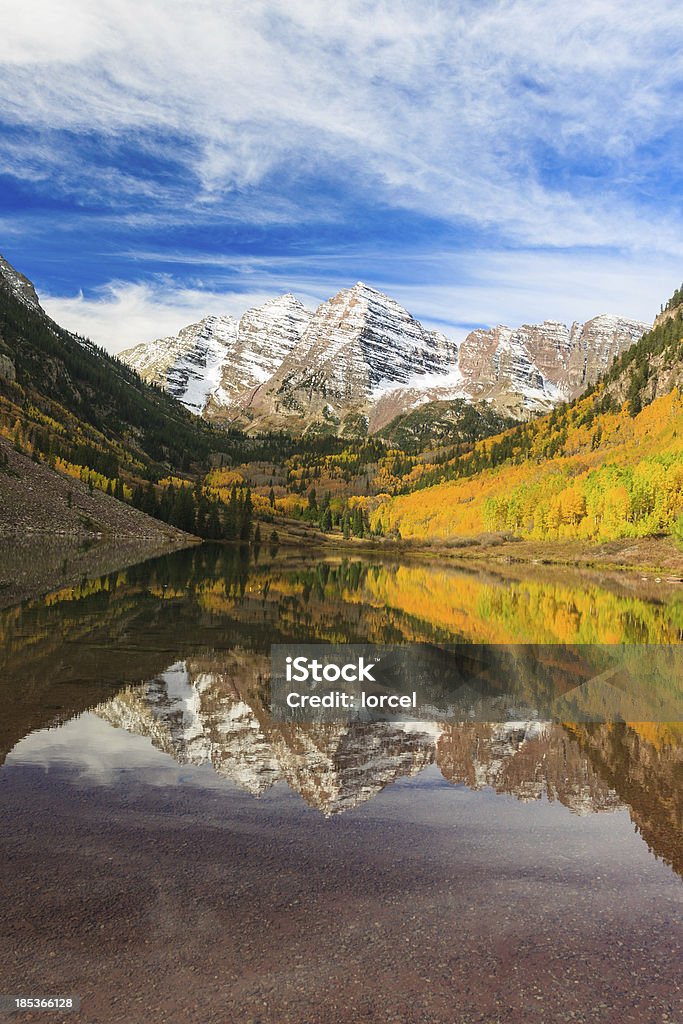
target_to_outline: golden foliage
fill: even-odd
[[[638,537],[677,530],[677,518],[683,514],[683,401],[677,389],[646,407],[635,419],[624,411],[593,417],[589,424],[581,420],[592,399],[585,399],[570,410],[556,454],[551,458],[543,457],[557,426],[549,416],[528,427],[534,433],[524,460],[507,462],[464,479],[450,481],[383,501],[371,517],[373,529],[380,525],[385,534],[398,533],[404,538],[447,538],[476,535],[489,531],[501,531],[524,537],[542,539],[577,538],[603,540],[629,536]],[[474,451],[489,450],[497,439],[486,439]]]

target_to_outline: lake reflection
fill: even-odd
[[[548,570],[501,573],[263,552],[257,562],[238,549],[203,546],[90,581],[0,613],[1,789],[22,837],[9,842],[19,887],[40,868],[39,828],[70,857],[86,835],[95,859],[84,871],[130,856],[132,829],[142,846],[161,828],[160,856],[171,881],[159,879],[150,861],[135,867],[136,909],[114,899],[108,911],[72,910],[74,936],[101,920],[133,921],[167,901],[190,857],[204,896],[215,886],[221,904],[192,911],[179,947],[209,938],[211,920],[218,919],[260,980],[252,992],[237,961],[231,968],[231,997],[168,1020],[222,1020],[220,1007],[230,1006],[233,1019],[292,1020],[640,1020],[676,1020],[681,998],[672,989],[680,932],[681,897],[670,869],[683,875],[683,728],[680,723],[555,724],[528,719],[492,724],[429,721],[293,725],[270,715],[268,681],[270,644],[291,641],[402,643],[680,643],[683,606],[676,586],[597,581]],[[406,921],[386,923],[392,892],[387,870],[414,903],[414,925],[435,962],[395,1001],[388,948],[379,943],[384,1003],[359,981],[352,1013],[321,1002],[314,979],[302,973],[264,982],[279,954],[253,951],[265,941],[258,930],[269,922],[315,961],[315,942],[330,942],[338,913],[347,931],[338,955],[349,970],[368,935],[355,931],[354,920],[399,944]],[[532,997],[498,938],[517,931],[518,898],[541,901],[547,916],[534,919],[543,933],[552,900],[563,902],[575,894],[564,925],[568,973],[583,947],[586,963],[602,956],[590,940],[598,912],[613,942],[624,943],[648,901],[659,901],[648,927],[660,929],[662,941],[648,939],[659,981],[630,992],[632,972],[645,962],[633,942],[594,1008],[587,1008],[589,978],[573,981],[570,993],[548,975]],[[461,917],[463,938],[488,962],[489,989],[481,989],[433,923],[450,903]],[[465,865],[480,912],[477,920],[471,899],[443,887],[459,860]],[[48,865],[27,902],[42,921],[44,893],[52,892]],[[353,921],[337,907],[352,876],[358,883]],[[317,885],[315,901],[291,861],[293,848]],[[305,943],[291,923],[304,905],[311,914]],[[471,994],[457,1012],[447,996],[456,977],[461,1000],[466,981]],[[572,1019],[548,1009],[551,991],[574,1009]],[[223,883],[234,876],[234,920],[228,913]],[[533,941],[517,936],[518,954],[533,958]],[[175,935],[172,910],[153,927]],[[525,881],[517,896],[508,891],[505,873]],[[329,865],[332,838],[347,860]],[[97,1020],[132,1019],[104,1007]],[[425,1017],[411,1015],[410,999],[421,999]],[[72,893],[67,862],[60,892]],[[334,992],[327,959],[318,969]],[[593,910],[584,900],[584,887],[595,895]],[[372,878],[385,908],[371,897]]]

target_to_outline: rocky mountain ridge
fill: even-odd
[[[311,315],[293,295],[286,294],[248,311],[238,320],[229,315],[212,315],[182,329],[177,336],[171,336],[140,344],[119,354],[119,358],[135,369],[146,380],[160,386],[196,414],[205,414],[207,419],[220,418],[221,411],[230,407],[241,395],[266,382],[279,367],[293,347],[299,342]]]
[[[178,336],[139,345],[122,353],[120,357],[147,379],[159,384],[193,410],[216,422],[236,422],[254,432],[277,429],[299,433],[313,426],[337,433],[376,432],[400,414],[430,401],[461,400],[475,404],[484,402],[494,410],[520,419],[576,397],[649,328],[646,324],[606,313],[570,327],[555,320],[513,328],[502,326],[471,331],[460,345],[440,332],[427,329],[393,299],[358,281],[310,312],[290,293],[246,312],[238,322],[231,317],[209,317],[182,330]]]
[[[539,325],[523,325],[515,330],[502,326],[487,330],[477,330],[470,333],[461,346],[459,364],[472,398],[485,400],[514,415],[521,415],[520,395],[532,406],[552,405],[575,398],[601,375],[621,352],[636,342],[648,328],[646,324],[608,314],[602,314],[584,323],[575,322],[569,327],[558,321],[545,321]]]
[[[31,281],[18,271],[5,259],[0,254],[0,276],[11,291],[13,295],[25,305],[38,310],[42,310],[36,291]]]

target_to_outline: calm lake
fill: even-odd
[[[270,649],[274,643],[479,644],[680,644],[683,636],[683,586],[633,577],[592,578],[545,566],[487,569],[263,548],[257,553],[204,545],[71,586],[0,612],[0,995],[79,995],[81,1014],[35,1014],[33,1019],[103,1022],[244,1022],[314,1024],[364,1021],[469,1024],[581,1022],[683,1022],[683,723],[553,724],[541,721],[294,724],[276,720],[268,709]]]

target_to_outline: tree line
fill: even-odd
[[[239,488],[234,484],[227,503],[215,497],[208,496],[200,483],[177,485],[171,483],[161,489],[150,482],[145,486],[138,484],[133,490],[131,504],[143,512],[187,532],[209,540],[222,540],[250,542],[253,532],[253,506],[251,488]]]

